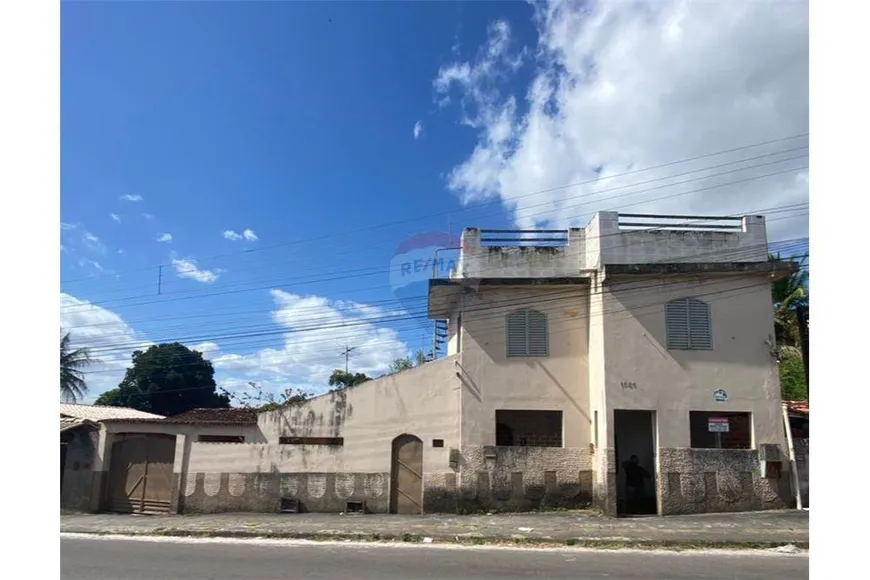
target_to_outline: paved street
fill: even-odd
[[[137,535],[217,536],[326,539],[400,538],[404,535],[427,536],[439,541],[476,537],[487,540],[513,541],[518,536],[532,541],[564,543],[570,538],[582,543],[619,545],[750,546],[790,544],[805,546],[809,543],[808,513],[794,510],[775,511],[641,518],[602,518],[583,512],[564,512],[457,516],[444,514],[413,516],[386,515],[344,516],[337,514],[228,514],[165,516],[136,516],[113,514],[77,514],[61,516],[61,532]]]
[[[626,580],[660,578],[674,580],[795,579],[808,577],[808,556],[804,554],[614,552],[571,549],[547,550],[425,545],[309,544],[284,541],[262,542],[231,540],[126,539],[102,537],[73,537],[61,535],[61,578],[68,580],[170,580],[241,579],[276,580],[351,578],[369,580],[440,580],[444,579],[499,580],[507,578],[590,579]]]

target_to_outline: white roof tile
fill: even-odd
[[[164,418],[163,416],[136,410],[131,408],[123,407],[102,406],[73,404],[60,404],[60,415],[81,419],[87,419],[93,421],[100,421],[110,419],[160,419]]]

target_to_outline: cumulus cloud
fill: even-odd
[[[233,241],[243,240],[251,242],[256,241],[259,239],[255,232],[251,229],[245,229],[241,234],[233,230],[225,230],[223,233],[223,237],[228,240]]]
[[[195,260],[191,259],[185,259],[173,258],[171,262],[175,269],[177,275],[181,278],[190,279],[204,283],[214,283],[219,277],[220,272],[216,270],[200,269],[196,264]]]
[[[477,144],[448,175],[447,184],[466,203],[499,199],[512,213],[516,225],[521,228],[583,226],[596,210],[624,209],[634,212],[737,214],[770,208],[795,207],[795,211],[768,218],[771,238],[806,235],[808,219],[800,205],[808,202],[807,160],[808,106],[808,7],[806,2],[693,2],[674,0],[584,3],[554,0],[536,6],[537,45],[531,50],[514,42],[507,21],[491,25],[488,39],[473,59],[445,64],[437,73],[432,85],[442,105],[454,101],[462,122],[476,132]],[[645,171],[640,170],[719,151],[739,149],[727,154]],[[530,82],[516,92],[517,71],[528,63]],[[749,148],[745,146],[792,137],[795,139]]]
[[[404,313],[352,301],[331,301],[324,297],[295,295],[279,290],[271,290],[272,305],[271,315],[275,346],[254,349],[262,343],[263,337],[250,341],[227,339],[220,344],[212,340],[187,345],[212,361],[216,371],[215,379],[219,387],[237,393],[250,390],[249,382],[255,382],[264,391],[276,394],[288,388],[320,393],[328,388],[328,379],[333,370],[345,366],[341,350],[346,343],[357,348],[351,355],[350,366],[353,371],[377,376],[388,370],[390,363],[396,358],[407,355],[409,347],[398,338],[397,332],[384,326]],[[89,347],[102,362],[88,378],[91,401],[103,391],[117,386],[130,362],[132,352],[172,338],[166,336],[152,342],[136,331],[116,313],[67,294],[61,294],[61,325],[66,330],[71,330],[73,347]],[[202,329],[190,327],[173,331],[174,335],[202,335]]]
[[[422,135],[423,131],[423,123],[419,120],[414,123],[413,129],[413,136],[415,140],[419,139]]]
[[[215,367],[224,373],[248,381],[253,381],[265,389],[270,384],[281,384],[318,392],[327,388],[328,378],[334,369],[343,367],[342,348],[346,343],[357,348],[351,356],[351,370],[374,376],[386,371],[393,360],[407,354],[408,348],[398,337],[396,331],[383,326],[384,322],[402,313],[387,311],[373,306],[347,301],[331,301],[325,297],[295,295],[277,289],[269,292],[275,305],[271,315],[279,330],[284,330],[282,348],[266,348],[250,354],[224,353],[212,359]]]
[[[171,234],[169,233],[160,233],[157,239],[158,242],[167,242],[165,243],[171,242],[173,238]]]
[[[118,223],[121,223],[121,219],[119,215],[114,213],[111,213],[110,216],[112,220]]]
[[[140,195],[137,194],[133,195],[129,194],[125,194],[120,197],[120,199],[124,201],[137,202],[143,201],[144,198]]]
[[[70,333],[71,349],[89,348],[93,357],[99,359],[99,363],[87,369],[86,380],[89,390],[86,400],[91,402],[101,393],[117,386],[130,363],[133,350],[148,348],[151,343],[133,329],[116,313],[65,293],[60,293],[60,306],[61,330]]]

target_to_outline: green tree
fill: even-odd
[[[97,404],[131,407],[143,411],[169,416],[178,414],[197,408],[228,408],[231,402],[227,395],[217,393],[213,365],[202,354],[179,343],[166,343],[153,346],[144,351],[135,351],[132,356],[132,368],[128,368],[124,378],[117,388],[105,393],[97,400]]]
[[[803,361],[800,351],[793,347],[784,347],[780,350],[779,359],[779,373],[781,389],[781,398],[785,401],[800,401],[807,400],[808,396],[805,372]]]
[[[329,385],[338,389],[343,389],[361,384],[371,379],[363,373],[354,373],[346,372],[340,369],[335,369],[329,379]]]
[[[388,374],[394,374],[406,370],[413,368],[415,366],[410,357],[407,356],[402,358],[397,358],[390,366]]]
[[[775,281],[771,286],[772,297],[774,312],[774,320],[777,345],[786,346],[800,346],[800,334],[796,311],[798,307],[809,308],[809,295],[807,287],[809,279],[809,274],[805,267],[809,256],[805,255],[798,259],[788,259],[798,265],[798,270],[789,276]],[[769,255],[770,261],[781,261],[780,255]]]
[[[311,396],[311,393],[291,388],[288,388],[282,391],[277,395],[265,391],[258,385],[254,382],[249,382],[252,393],[245,392],[240,394],[235,394],[223,388],[219,388],[229,399],[235,401],[239,407],[256,409],[261,412],[272,411],[292,406],[305,401]]]
[[[87,392],[87,386],[84,374],[84,369],[89,366],[101,362],[90,356],[89,348],[70,349],[70,332],[62,333],[60,344],[60,394],[63,400],[74,403],[82,398]]]

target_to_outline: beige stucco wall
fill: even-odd
[[[702,279],[646,278],[639,280],[612,280],[610,288],[603,294],[604,321],[603,344],[608,415],[615,409],[656,410],[658,426],[658,445],[661,449],[690,447],[689,411],[747,411],[752,413],[755,446],[761,443],[784,444],[777,368],[769,345],[774,333],[769,279],[758,276],[707,276]],[[693,295],[711,306],[713,351],[669,351],[666,347],[664,304],[670,300]],[[714,402],[713,391],[724,388],[729,397],[727,403]],[[613,425],[608,424],[608,444],[613,445]],[[622,388],[622,381],[634,383],[637,388]]]
[[[462,390],[462,445],[495,445],[495,413],[497,409],[532,410],[563,410],[563,444],[567,447],[588,446],[590,426],[587,357],[587,288],[584,284],[545,288],[515,287],[481,288],[475,298],[465,303],[462,318],[461,344]],[[536,358],[507,358],[506,353],[506,314],[522,307],[537,309],[547,314],[549,330],[549,356]]]
[[[216,473],[231,471],[242,473],[271,472],[291,473],[300,472],[390,472],[392,440],[403,433],[415,435],[423,441],[423,471],[449,471],[449,448],[458,446],[459,389],[454,357],[447,357],[395,375],[374,380],[344,391],[323,395],[291,409],[261,414],[258,426],[269,442],[264,444],[219,444],[191,443],[187,472]],[[329,437],[343,437],[342,447],[315,445],[278,445],[280,436]],[[432,447],[432,439],[444,439],[444,448]]]

